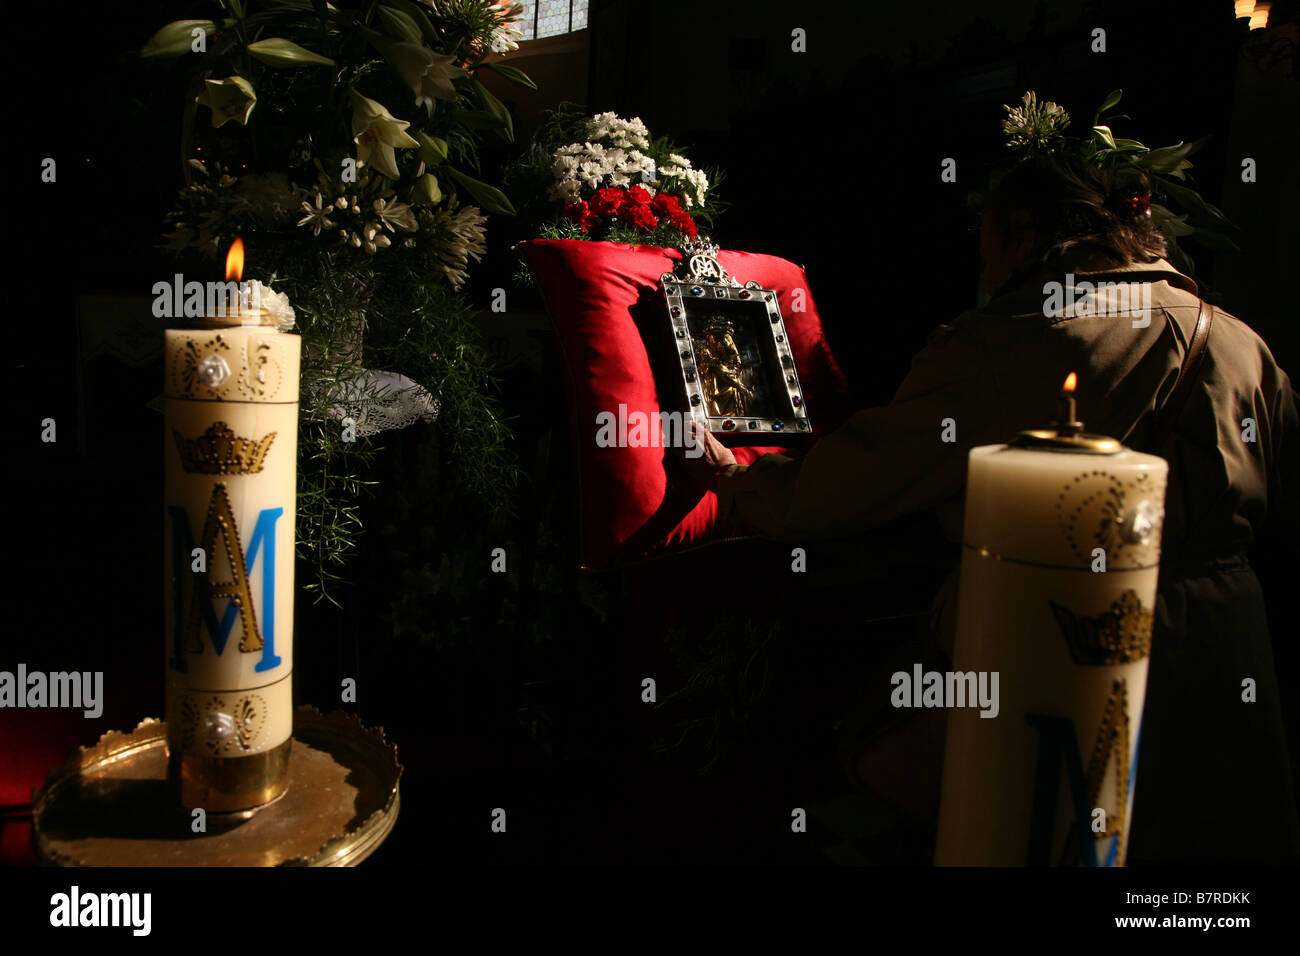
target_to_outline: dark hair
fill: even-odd
[[[1010,213],[1021,209],[1030,216],[1035,230],[1035,243],[1027,264],[1037,266],[1078,246],[1087,245],[1103,251],[1120,264],[1151,261],[1167,254],[1166,240],[1149,214],[1150,186],[1146,176],[1139,173],[1119,174],[1099,168],[1085,159],[1064,153],[1031,159],[1007,172],[994,186],[984,207],[994,215],[994,226],[1005,234],[1010,231]]]

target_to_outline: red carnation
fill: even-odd
[[[626,195],[623,189],[612,187],[607,187],[595,191],[590,201],[590,209],[596,216],[605,217],[612,217],[617,215]]]
[[[657,215],[672,217],[680,210],[680,200],[676,196],[666,193],[661,192],[653,198],[652,204],[652,209]]]
[[[683,211],[679,210],[669,217],[672,225],[680,232],[692,239],[696,238],[698,229],[691,216]]]
[[[567,206],[563,213],[566,218],[580,225],[584,233],[588,231],[588,227],[596,223],[597,217],[590,209],[586,201],[580,200]]]
[[[618,215],[635,228],[647,232],[653,231],[658,225],[658,220],[650,209],[648,204],[640,203],[633,201],[624,205]]]
[[[635,185],[626,191],[626,201],[630,203],[641,204],[649,204],[651,201],[651,195],[643,186]]]

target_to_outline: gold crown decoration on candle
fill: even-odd
[[[262,471],[266,456],[277,433],[272,431],[259,440],[237,436],[224,421],[217,421],[210,426],[202,436],[188,440],[173,428],[173,434],[184,472],[190,473],[222,475],[256,474]]]
[[[1065,638],[1075,664],[1089,666],[1109,666],[1145,659],[1150,655],[1154,619],[1153,610],[1143,607],[1136,590],[1126,589],[1105,612],[1094,617],[1078,615],[1057,602],[1048,602]]]
[[[1013,447],[1051,451],[1106,455],[1116,454],[1124,449],[1120,442],[1107,436],[1087,434],[1083,432],[1083,422],[1076,420],[1076,404],[1074,395],[1078,376],[1072,371],[1066,378],[1058,404],[1056,419],[1048,422],[1045,427],[1021,431],[1017,437],[1009,443]]]

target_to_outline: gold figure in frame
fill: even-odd
[[[745,417],[755,394],[743,381],[745,363],[734,340],[731,323],[724,321],[710,324],[696,346],[698,368],[709,414],[716,417]]]

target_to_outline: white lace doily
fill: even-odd
[[[406,427],[419,420],[435,422],[441,406],[428,390],[402,374],[376,370],[364,370],[331,386],[327,399],[326,414],[339,421],[350,417],[355,423],[357,436],[366,437],[388,430]]]

